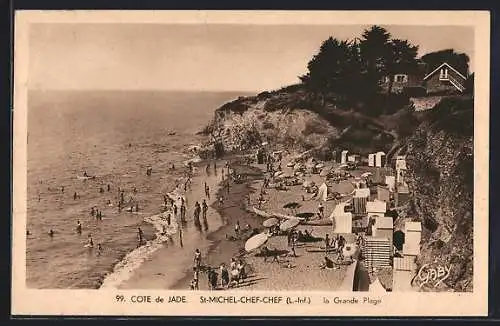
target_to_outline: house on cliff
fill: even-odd
[[[412,96],[421,96],[445,93],[456,93],[460,94],[464,92],[466,88],[467,72],[465,75],[446,62],[444,62],[436,68],[431,71],[425,63],[420,61],[418,64],[418,68],[411,72],[402,71],[394,75],[392,82],[392,93],[400,93],[405,92]],[[387,76],[382,79],[380,86],[385,91],[389,90],[391,83],[391,78]]]

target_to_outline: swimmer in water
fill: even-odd
[[[26,230],[26,235],[29,236],[30,235],[30,231],[28,230]]]
[[[53,237],[55,232],[54,231],[53,229],[50,229],[48,233],[48,235],[52,238]]]
[[[83,233],[82,232],[82,226],[79,220],[77,221],[76,232],[79,234]]]
[[[84,177],[88,177],[88,175],[86,171],[84,171],[83,175]]]
[[[98,243],[97,248],[97,256],[100,256],[102,252],[103,249],[102,248],[101,243]]]
[[[88,236],[87,245],[87,247],[92,248],[94,247],[94,243],[91,235],[90,233]]]

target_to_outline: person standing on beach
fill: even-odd
[[[170,227],[171,223],[171,214],[167,214],[167,223]]]
[[[201,253],[199,249],[196,249],[194,255],[194,261],[193,259],[195,266],[195,268],[199,268],[201,265]]]
[[[205,198],[202,203],[202,215],[204,220],[206,220],[207,216],[208,206],[205,200]]]
[[[327,254],[330,247],[330,241],[329,234],[326,234],[324,241],[325,245],[325,254]]]
[[[141,228],[139,226],[138,228],[138,234],[137,232],[138,238],[138,246],[141,246],[143,243],[143,232]]]
[[[172,207],[172,208],[174,215],[175,218],[177,215],[177,207],[174,203]]]
[[[181,221],[184,222],[185,220],[186,211],[186,207],[185,207],[184,203],[182,203],[180,209],[180,213]]]
[[[223,262],[220,266],[220,284],[222,288],[227,288],[227,287],[229,283],[229,273]]]
[[[321,217],[319,218],[324,218],[324,207],[321,202],[320,202],[318,206],[318,215]]]
[[[235,233],[237,238],[239,238],[240,232],[240,225],[238,220],[235,225]]]
[[[75,193],[74,191],[73,199],[76,200],[78,196],[76,191]]]

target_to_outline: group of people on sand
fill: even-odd
[[[245,261],[233,259],[232,257],[228,267],[225,263],[221,263],[218,268],[202,265],[201,260],[202,259],[200,250],[196,248],[194,255],[193,278],[190,284],[190,290],[199,290],[200,274],[203,270],[206,274],[207,278],[207,287],[209,290],[213,290],[233,288],[239,286],[247,277]]]

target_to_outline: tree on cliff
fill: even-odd
[[[323,102],[326,94],[330,92],[335,92],[342,95],[348,87],[349,83],[349,74],[346,63],[351,61],[352,52],[348,41],[341,41],[330,37],[322,43],[319,52],[309,62],[307,67],[309,71],[306,75],[300,77],[301,81],[308,87],[310,91],[321,96]]]
[[[325,94],[334,93],[338,99],[349,104],[362,100],[370,103],[373,97],[380,92],[379,83],[382,77],[389,76],[393,81],[393,76],[400,71],[417,68],[416,58],[418,47],[405,40],[393,39],[386,29],[375,25],[363,32],[361,40],[356,38],[352,41],[341,40],[331,37],[323,42],[318,53],[308,63],[308,73],[300,78],[303,83],[313,93],[321,96],[321,105],[324,105]]]
[[[386,70],[389,81],[388,94],[391,94],[395,75],[399,73],[409,73],[416,72],[418,68],[418,64],[416,59],[418,54],[418,46],[414,45],[410,43],[406,40],[396,39],[392,39],[389,44],[388,58],[386,62]]]
[[[382,78],[387,75],[388,62],[390,58],[391,51],[390,40],[391,35],[387,30],[379,26],[374,25],[371,28],[364,31],[359,45],[360,49],[360,53],[363,65],[363,85],[367,94],[371,95],[379,92],[379,82]]]
[[[467,54],[463,53],[458,53],[451,49],[440,50],[442,51],[431,52],[421,57],[422,61],[426,63],[428,67],[427,69],[427,73],[430,73],[444,62],[446,62],[453,67],[462,74],[467,77],[469,73],[469,58]]]

